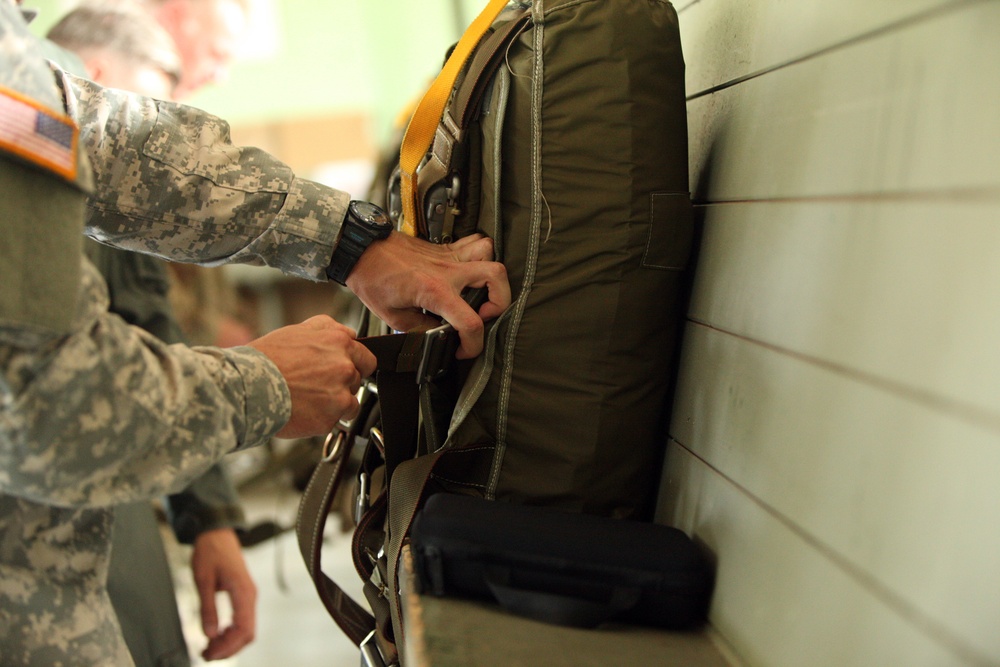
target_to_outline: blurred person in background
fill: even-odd
[[[110,0],[140,5],[173,37],[181,59],[181,80],[174,93],[176,99],[183,100],[210,86],[225,83],[242,50],[241,41],[245,39],[251,11],[250,0]],[[166,266],[170,282],[169,299],[180,327],[190,344],[229,347],[244,344],[261,334],[260,323],[252,317],[241,317],[254,309],[259,292],[239,290],[230,277],[229,267],[173,263]],[[239,460],[226,460],[223,465],[240,484],[250,479],[283,478],[290,471],[295,480],[306,480],[318,458],[316,443],[304,440],[281,444],[272,442]],[[279,535],[283,528],[274,522],[263,521],[241,535],[246,542],[262,540]],[[355,301],[352,296],[349,304],[322,310],[339,321],[352,324],[350,303]],[[300,491],[305,482],[299,481],[294,483]]]
[[[136,3],[151,14],[173,40],[180,57],[180,79],[173,92],[173,100],[183,100],[205,87],[226,81],[240,49],[240,42],[246,31],[249,13],[248,0],[116,0],[120,2]],[[238,294],[222,267],[172,264],[167,268],[171,284],[170,299],[181,328],[192,343],[227,347],[245,344],[259,333],[235,316]]]
[[[179,543],[192,544],[191,567],[200,601],[202,628],[209,642],[202,656],[208,660],[233,656],[254,638],[256,589],[245,563],[236,529],[244,529],[244,517],[238,496],[222,465],[217,463],[182,492],[165,498],[167,513]],[[191,664],[183,632],[171,572],[152,503],[141,501],[115,507],[108,590],[131,655],[139,667],[185,667]],[[123,89],[153,98],[170,100],[181,77],[181,61],[172,38],[146,11],[123,4],[89,3],[69,12],[48,31],[48,39],[80,59],[63,58],[61,65],[104,86]],[[107,246],[87,239],[84,250],[108,283],[111,311],[169,344],[186,341],[168,302],[169,281],[164,260]],[[221,630],[215,597],[217,590],[229,595],[233,623]],[[235,344],[247,343],[251,336]]]
[[[230,68],[238,53],[240,40],[247,26],[248,20],[247,0],[136,0],[142,2],[174,40],[181,58],[181,78],[174,92],[174,99],[183,100],[206,85],[224,82],[228,77]]]

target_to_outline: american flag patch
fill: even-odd
[[[0,86],[0,148],[51,171],[71,181],[75,180],[77,171],[77,151],[78,129],[75,123],[67,116],[52,111],[33,100],[13,90]]]

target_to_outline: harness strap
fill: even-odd
[[[359,645],[375,626],[376,620],[368,611],[352,599],[322,571],[321,554],[325,525],[355,442],[374,403],[372,399],[362,406],[362,411],[345,430],[330,436],[342,440],[317,465],[303,494],[298,510],[296,529],[300,551],[321,600],[332,618],[351,640]],[[378,358],[376,381],[380,405],[395,416],[384,424],[386,441],[400,445],[392,449],[392,467],[414,455],[419,415],[418,410],[416,374],[422,355],[423,333],[409,333],[359,339]]]
[[[402,463],[413,460],[411,469],[400,477],[399,507],[388,521],[389,536],[388,583],[394,592],[399,549],[439,454],[416,458],[419,428],[420,384],[435,377],[434,366],[449,364],[455,353],[445,344],[443,354],[431,355],[431,342],[421,333],[383,335],[359,339],[378,359],[376,378],[385,444],[386,484],[392,482],[396,468]],[[338,451],[332,452],[318,463],[301,499],[296,527],[300,551],[320,597],[336,624],[359,646],[377,625],[386,630],[385,605],[376,608],[378,619],[352,599],[322,571],[320,560],[324,528],[356,439],[367,420],[367,413],[356,418],[337,438],[343,438]],[[458,77],[468,59],[501,11],[507,6],[509,0],[491,0],[465,32],[440,73],[416,107],[405,134],[400,155],[401,190],[404,215],[401,229],[415,236],[422,225],[416,171],[430,147]],[[466,79],[456,94],[458,121],[464,124],[478,105],[485,84],[501,60],[495,56],[526,24],[526,12],[487,39],[483,52],[478,54]],[[397,640],[402,638],[396,599],[389,601],[391,621]],[[376,521],[368,520],[362,532],[374,529]]]
[[[509,0],[491,0],[465,32],[447,60],[442,70],[418,104],[405,133],[400,154],[400,168],[403,214],[402,230],[412,236],[417,235],[417,225],[416,176],[417,168],[430,146],[455,82],[464,64],[482,37]]]
[[[476,111],[488,83],[505,58],[498,56],[499,51],[507,48],[512,40],[530,24],[530,16],[528,10],[520,10],[494,32],[484,40],[470,64],[465,78],[458,86],[449,112],[463,130],[469,126],[471,114]]]
[[[300,502],[296,524],[296,531],[301,554],[321,600],[331,616],[344,633],[354,642],[359,645],[375,626],[375,619],[370,613],[352,599],[331,579],[322,571],[321,552],[326,521],[342,477],[345,463],[349,458],[354,439],[353,435],[348,435],[339,456],[333,461],[322,461],[316,466]]]

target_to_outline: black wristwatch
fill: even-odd
[[[346,215],[342,227],[341,236],[326,272],[329,279],[343,285],[362,254],[372,242],[387,238],[393,230],[393,225],[387,214],[379,207],[369,202],[361,201],[351,201],[348,206]]]

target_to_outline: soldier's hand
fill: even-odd
[[[472,358],[482,352],[484,321],[497,317],[510,305],[511,295],[505,269],[502,264],[492,261],[493,253],[492,239],[476,234],[450,244],[439,245],[412,238],[400,233],[394,233],[386,239],[372,244],[361,256],[347,280],[347,284],[362,301],[394,329],[404,331],[437,326],[440,322],[423,311],[436,314],[454,326],[460,335],[461,343],[457,356],[461,358]],[[476,312],[460,297],[464,287],[488,287],[488,300]]]
[[[256,626],[256,605],[257,591],[242,554],[241,546],[234,530],[230,528],[221,528],[203,532],[196,537],[192,553],[191,566],[201,605],[202,628],[209,641],[201,656],[208,661],[232,657],[254,639]],[[231,624],[220,628],[215,594],[219,592],[228,595],[232,612]]]
[[[292,406],[290,419],[276,435],[283,438],[300,438],[328,433],[340,418],[353,418],[360,408],[355,396],[363,378],[373,373],[377,362],[371,352],[357,341],[355,331],[322,314],[298,324],[282,327],[248,344],[268,356],[282,374],[290,390]]]

